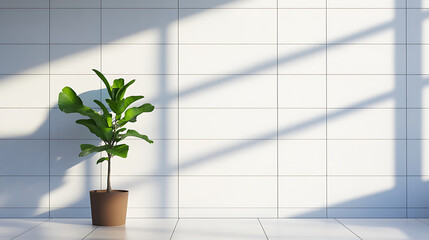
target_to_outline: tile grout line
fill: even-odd
[[[327,98],[328,92],[328,0],[325,0],[325,218],[328,218],[328,96]]]
[[[336,218],[333,219],[338,222],[340,224],[350,232],[352,233],[361,240],[365,240],[358,235],[345,225]]]
[[[171,235],[169,239],[172,240],[174,234],[180,219],[181,218],[178,218],[171,234]]]
[[[248,8],[242,7],[241,8],[235,7],[228,7],[230,8],[222,7],[211,8],[209,7],[203,8],[205,7],[197,8],[185,7],[179,9],[186,10],[190,10],[197,9],[207,10],[211,9],[218,10],[270,10],[277,9],[274,7],[264,7],[254,8],[246,7]],[[351,8],[341,7],[343,8],[337,7],[331,7],[327,9],[334,10],[395,10],[404,9],[407,7],[401,7],[397,8],[391,7],[371,7],[373,8],[367,7],[368,8],[361,7]],[[120,9],[129,9],[134,10],[132,9],[147,10],[145,9],[152,10],[156,9],[159,10],[176,10],[176,7],[163,7],[165,8],[159,7],[134,7],[136,8],[128,7],[129,8],[123,7],[106,7],[105,9],[113,10]],[[0,7],[0,10],[38,10],[49,9],[45,7],[13,7],[9,8],[5,7]],[[326,8],[324,7],[282,7],[278,9],[300,10],[313,9],[318,9],[323,10]],[[55,7],[54,9],[70,10],[83,9],[98,9],[95,7],[72,7],[68,8],[62,7]],[[411,7],[410,9],[415,9],[419,10],[424,9],[429,9],[428,7]]]
[[[277,7],[276,26],[277,47],[276,52],[277,56],[276,75],[276,91],[277,89],[276,96],[277,97],[276,102],[277,106],[276,107],[276,138],[276,164],[277,162],[276,171],[277,175],[276,180],[277,187],[276,198],[277,202],[276,203],[276,215],[278,219],[279,217],[279,10],[278,8],[279,4],[279,0],[277,0]]]
[[[226,110],[224,111],[231,110],[325,110],[325,107],[305,107],[301,108],[297,107],[278,107],[280,108],[272,107],[244,107],[238,106],[240,107],[184,107],[180,108],[170,107],[162,107],[156,108],[162,110],[175,110],[179,109],[184,110]],[[396,108],[380,107],[352,107],[348,108],[340,107],[331,107],[327,110],[346,110],[350,109],[357,110],[409,110],[407,109],[416,110],[428,110],[429,107],[421,108],[412,108],[400,107]],[[48,108],[50,107],[33,107],[0,107],[0,110],[59,110],[59,107]],[[98,108],[94,107],[92,108],[96,110],[102,110]],[[91,140],[97,140],[96,138]],[[372,139],[367,139],[370,140]]]
[[[30,231],[31,230],[32,230],[41,225],[44,223],[48,222],[50,220],[49,218],[47,219],[44,221],[43,221],[35,226],[15,236],[10,239],[12,240],[18,238],[20,236],[21,236],[26,233]]]
[[[201,139],[195,138],[187,138],[179,140],[183,141],[218,141],[222,140],[235,141],[276,141],[276,138],[238,138],[199,138]],[[397,141],[416,140],[414,141],[422,140],[427,141],[429,138],[417,139],[412,138],[406,139],[402,138],[398,139],[389,139],[385,138],[375,139],[363,139],[341,138],[332,138],[327,141],[339,141],[343,140],[352,141]],[[306,138],[308,139],[300,138],[287,138],[283,139],[279,139],[279,141],[325,141],[325,138]],[[37,138],[32,139],[26,138],[4,138],[0,140],[1,141],[48,141],[47,139]],[[84,140],[89,141],[95,141],[98,139],[50,139],[53,141],[80,141]],[[161,139],[153,138],[153,140],[162,141],[177,141],[180,139],[171,138],[165,139]],[[128,139],[125,141],[140,141],[137,139]]]
[[[180,0],[177,0],[177,217],[179,221],[180,215]],[[177,222],[176,225],[177,227]]]
[[[211,42],[204,43],[182,43],[179,45],[192,46],[222,46],[226,45],[239,46],[277,46],[276,42],[267,43],[255,42],[254,43],[248,42],[225,42],[221,43]],[[70,43],[66,42],[66,43],[8,43],[0,43],[0,46],[16,45],[19,46],[46,46],[50,45],[57,46],[98,46],[100,43]],[[360,43],[345,43],[340,42],[336,43],[328,43],[328,46],[387,46],[405,46],[407,43],[368,43],[364,42]],[[111,46],[160,46],[167,45],[176,46],[180,44],[175,43],[136,43],[132,42],[130,43],[103,43],[104,45]],[[278,45],[287,46],[317,46],[324,47],[327,43],[278,43]],[[429,45],[429,43],[410,43],[407,45],[418,46],[425,46]],[[83,74],[90,75],[85,73],[75,73],[78,74]],[[38,73],[39,75],[43,75],[43,73]],[[58,75],[63,74],[61,73],[57,73]],[[74,72],[69,74],[75,74]]]
[[[277,174],[215,174],[182,174],[181,177],[273,177],[277,177]],[[363,175],[355,174],[351,175],[337,174],[339,175],[334,175],[328,176],[333,178],[338,177],[405,177],[418,177],[429,176],[429,175],[397,175],[393,174],[389,175]],[[166,177],[164,178],[173,177],[177,177],[177,174],[173,175],[151,174],[111,174],[111,176],[120,177]],[[0,174],[0,177],[48,177],[49,175],[22,174],[21,175],[17,174],[12,174],[8,175],[4,174]],[[279,174],[278,176],[282,177],[304,177],[309,178],[307,177],[321,178],[326,176],[321,174],[319,175],[314,175],[304,174],[300,175],[294,174],[296,175],[288,174]],[[96,177],[100,175],[96,174],[76,174],[70,175],[52,174],[51,177],[65,177],[63,176],[72,177],[84,177],[91,176]],[[429,208],[427,207],[412,207],[415,208]],[[106,174],[102,174],[103,177],[108,175]],[[398,208],[404,208],[403,206]],[[386,208],[391,208],[390,206]]]
[[[274,46],[278,45],[274,42],[268,43],[255,42],[253,43],[239,42],[225,42],[221,43],[209,42],[204,43],[182,43],[179,45],[192,46],[222,46],[226,45],[239,46]],[[0,46],[16,45],[19,46],[46,46],[50,45],[57,46],[98,46],[100,43],[69,43],[64,43],[5,43],[0,43]],[[328,43],[328,46],[405,46],[407,43],[368,43],[364,42],[360,43],[345,43],[339,42],[337,43]],[[133,43],[104,43],[104,45],[111,46],[160,46],[167,45],[176,46],[180,44],[175,43]],[[294,43],[278,43],[279,46],[297,46],[295,45],[304,46],[317,46],[324,47],[327,43],[301,43],[298,42]],[[407,45],[418,46],[425,46],[429,45],[429,43],[410,43]],[[84,73],[75,73],[78,74],[84,74],[89,75]],[[61,72],[56,74],[61,75]],[[44,74],[39,73],[40,76]],[[309,75],[308,73],[303,75]]]
[[[262,229],[267,240],[269,240],[269,239],[263,226],[259,218],[257,218],[258,221]]]
[[[175,110],[179,109],[186,110],[325,110],[325,107],[301,107],[303,108],[295,107],[252,107],[240,106],[236,107],[232,106],[233,107],[183,107],[179,108],[173,107],[162,107],[156,108],[162,110]],[[429,107],[421,108],[413,108],[399,107],[395,108],[391,107],[352,107],[348,108],[342,107],[329,107],[328,110],[346,110],[350,109],[357,110],[405,110],[409,109],[416,110],[428,110]],[[51,107],[34,107],[28,106],[30,107],[0,107],[1,110],[59,110],[58,107],[49,108]],[[93,109],[98,110],[102,110],[94,106]],[[97,140],[96,138],[92,140]]]
[[[405,18],[405,176],[406,174],[405,183],[405,202],[406,214],[406,218],[408,218],[408,74],[408,41],[408,0],[406,1]]]
[[[102,33],[103,33],[102,28],[103,24],[103,20],[102,16],[103,12],[102,8],[103,8],[102,2],[104,1],[100,0],[100,34],[99,38],[100,44],[100,63],[99,68],[100,66],[100,71],[103,72],[102,63],[103,42]],[[103,166],[104,165],[100,164],[99,171],[100,171],[99,188],[100,189],[102,189],[102,185],[103,179],[102,180],[103,170]],[[100,88],[100,93],[99,91],[100,96],[100,100],[102,103],[102,89],[103,87],[102,82],[103,81],[99,80]],[[99,155],[100,159],[102,157],[102,153],[100,151]],[[97,141],[101,142],[100,140]]]
[[[97,226],[91,230],[88,234],[81,239],[82,240],[84,240],[86,238],[98,228],[98,226]]]
[[[180,76],[243,76],[276,76],[276,73],[181,73]],[[331,73],[328,75],[335,76],[391,76],[405,76],[405,73]],[[110,72],[105,74],[107,76],[112,75],[135,76],[162,76],[166,75],[173,76],[177,76],[177,73],[139,73],[139,72],[124,74],[126,73]],[[48,73],[0,73],[0,76],[45,76],[49,75]],[[279,73],[278,76],[309,76],[325,76],[325,73]],[[51,73],[50,75],[57,76],[94,76],[90,73]],[[429,73],[409,73],[406,75],[423,76],[429,76]],[[182,47],[184,44],[181,44]]]
[[[48,218],[52,217],[51,216],[51,105],[51,93],[50,95],[49,93],[48,100],[49,105],[48,118]],[[48,92],[50,93],[51,91],[51,44],[51,11],[51,0],[49,0],[48,21],[48,44],[49,42],[48,51],[48,62],[49,60],[48,67]]]

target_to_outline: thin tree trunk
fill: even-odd
[[[107,183],[107,192],[111,192],[110,174],[111,172],[111,161],[110,161],[112,157],[112,155],[110,154],[108,154],[108,168]]]

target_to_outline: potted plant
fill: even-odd
[[[137,107],[127,108],[133,103],[143,98],[143,96],[134,96],[124,97],[126,90],[136,81],[133,80],[125,84],[122,78],[114,80],[111,86],[105,76],[97,70],[92,69],[104,83],[110,98],[105,100],[114,114],[110,113],[108,109],[102,102],[95,100],[93,101],[102,109],[102,114],[84,105],[82,101],[72,88],[65,86],[59,94],[58,101],[59,109],[66,113],[78,113],[88,118],[78,120],[75,122],[88,128],[88,130],[99,138],[103,144],[99,146],[88,144],[80,144],[81,151],[78,157],[83,157],[96,152],[103,152],[107,155],[98,159],[97,164],[107,161],[108,166],[107,173],[107,189],[103,190],[94,190],[90,191],[92,221],[93,225],[106,226],[125,225],[128,196],[128,190],[112,190],[110,179],[111,167],[111,161],[114,156],[126,158],[129,148],[127,144],[118,144],[123,140],[130,136],[140,138],[150,143],[154,143],[145,135],[143,135],[134,130],[125,128],[125,125],[130,122],[136,122],[138,116],[145,112],[153,112],[154,106],[148,102]]]

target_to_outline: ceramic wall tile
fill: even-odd
[[[49,75],[0,75],[0,107],[13,108],[20,108],[24,107],[33,108],[35,107],[40,108],[45,108],[49,106]]]
[[[229,9],[217,9],[205,10],[202,14],[200,9],[182,9],[180,12],[180,18],[179,39],[180,43],[188,44],[197,43],[220,43],[237,44],[241,43],[252,44],[258,44],[265,43],[276,44],[276,30],[277,14],[275,9],[260,9],[256,10],[240,9],[235,10]]]
[[[332,75],[327,77],[327,92],[329,93],[327,97],[328,104],[328,108],[406,108],[406,88],[407,80],[405,76],[399,75]]]
[[[280,9],[278,12],[278,42],[281,44],[298,44],[302,43],[309,44],[326,44],[326,9]],[[301,27],[297,27],[298,24]]]
[[[49,11],[45,9],[4,9],[0,11],[0,22],[4,23],[6,22],[9,24],[0,24],[0,32],[3,32],[0,36],[0,43],[15,44],[45,44],[49,43]],[[0,7],[1,9],[1,2]]]
[[[234,1],[222,0],[183,0],[179,1],[179,8],[200,8],[204,9],[209,8],[209,9],[218,8],[258,8],[256,9],[265,8],[276,8],[276,1],[272,0],[238,0]]]
[[[333,44],[404,44],[406,41],[406,28],[405,23],[406,13],[406,9],[330,9],[328,12],[328,22],[327,26],[328,32],[328,43]],[[358,3],[363,1],[354,1]],[[371,1],[374,2],[381,2],[379,1]]]
[[[406,153],[407,146],[405,140],[329,140],[327,145],[328,171],[328,175],[405,175],[407,158]]]
[[[276,175],[277,161],[277,146],[275,140],[181,140],[179,144],[180,153],[179,158],[180,163],[179,168],[181,176],[188,175],[272,175]]]
[[[103,8],[177,8],[178,6],[178,1],[176,0],[101,0]]]
[[[108,74],[119,74],[123,73],[132,74],[177,74],[177,52],[177,46],[173,45],[107,45],[102,47],[102,65],[103,73]],[[127,59],[127,64],[123,64],[123,59]]]
[[[305,1],[299,0],[278,0],[278,7],[281,8],[322,8],[322,9],[326,7],[326,1],[329,1],[327,0],[309,0]]]
[[[406,51],[404,45],[332,45],[328,47],[327,62],[327,73],[330,74],[405,74],[405,61]],[[411,56],[409,52],[407,56]]]
[[[354,207],[381,208],[406,207],[406,178],[403,176],[345,176],[339,177],[328,177],[327,183],[328,195],[328,208],[345,207]]]
[[[365,0],[357,0],[359,1],[353,0],[328,0],[328,8],[405,8],[406,6],[406,0],[381,0],[377,1]]]
[[[179,124],[180,122],[180,138],[183,139],[259,139],[276,139],[276,110],[268,109],[182,109],[180,112]]]
[[[328,112],[327,134],[329,139],[405,139],[406,133],[406,113],[405,109],[330,109]]]
[[[277,90],[277,77],[274,75],[181,75],[179,78],[179,86],[180,108],[275,108],[277,105],[277,97],[275,93]]]
[[[320,176],[326,174],[326,140],[279,140],[278,145],[278,169],[279,175],[307,175]]]
[[[37,139],[42,140],[49,139],[49,109],[15,109],[0,109],[0,116],[7,116],[7,118],[0,118],[0,139]],[[11,127],[13,126],[20,126],[18,127]]]
[[[0,151],[2,154],[2,167],[0,170],[0,175],[49,175],[49,140],[0,140]]]
[[[0,52],[3,52],[0,56],[0,74],[49,74],[49,46],[43,45],[0,45]]]
[[[155,44],[178,43],[178,30],[177,17],[178,13],[176,9],[103,9],[102,36],[103,43],[112,44]]]
[[[50,12],[50,42],[54,44],[100,44],[100,31],[96,31],[95,29],[100,29],[101,24],[100,19],[100,9],[52,9]],[[63,30],[67,28],[67,32]]]
[[[64,0],[50,0],[50,7],[53,8],[100,8],[102,0],[76,0],[72,1]]]
[[[179,58],[179,72],[182,74],[272,74],[276,73],[276,58],[277,54],[275,45],[181,45],[179,48],[180,53]],[[204,58],[204,62],[200,60]]]

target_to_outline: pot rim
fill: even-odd
[[[91,193],[95,193],[99,194],[108,193],[106,190],[92,190],[88,191]],[[127,193],[130,191],[126,190],[111,190],[111,192],[108,192],[111,193]]]

